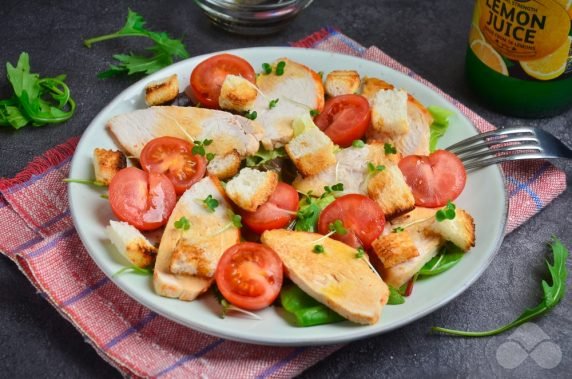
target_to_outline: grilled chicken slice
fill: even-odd
[[[324,253],[317,254],[312,251],[317,239],[324,237],[319,234],[276,229],[264,232],[261,238],[262,243],[271,248],[279,255],[287,271],[289,278],[305,292],[315,299],[351,321],[362,324],[374,324],[379,320],[382,307],[387,303],[389,292],[387,285],[370,268],[366,261],[367,255],[363,259],[356,258],[356,250],[341,242],[328,238],[323,239],[319,242],[324,248]]]
[[[189,301],[193,300],[208,289],[213,280],[213,275],[219,260],[225,250],[240,241],[240,230],[232,226],[230,215],[231,207],[223,195],[224,191],[217,178],[205,177],[194,185],[182,195],[170,217],[161,240],[156,260],[153,279],[155,291],[160,295]],[[210,195],[220,203],[213,212],[209,212],[202,201]],[[188,220],[190,227],[186,230],[176,228],[174,223],[183,217]]]
[[[286,58],[280,58],[273,63],[273,73],[266,75],[258,75],[257,82],[259,92],[252,110],[257,112],[257,119],[264,129],[263,146],[268,150],[283,146],[293,138],[292,124],[293,120],[313,110],[321,111],[324,106],[324,89],[321,77],[314,71],[303,65]],[[276,67],[280,61],[285,62],[283,75],[275,75]],[[278,100],[270,110],[269,104],[272,100]]]
[[[165,136],[177,137],[191,142],[209,139],[213,141],[206,150],[219,156],[224,156],[235,151],[242,157],[254,154],[258,150],[263,131],[257,123],[243,117],[231,114],[227,112],[202,108],[169,106],[156,106],[119,115],[114,117],[108,122],[107,126],[112,134],[123,148],[132,156],[138,158],[145,144],[155,138]]]

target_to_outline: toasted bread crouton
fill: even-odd
[[[224,81],[223,81],[219,98],[219,104],[222,109],[240,112],[245,112],[253,109],[258,93],[256,86],[245,78],[235,75],[227,75]]]
[[[337,70],[329,73],[326,78],[325,83],[325,90],[327,95],[333,97],[342,95],[353,94],[357,92],[360,86],[360,77],[358,72],[353,70]]]
[[[383,268],[390,268],[396,265],[404,262],[419,255],[419,252],[414,244],[408,229],[400,232],[379,236],[372,244],[372,248],[383,265]],[[382,271],[379,268],[378,271]]]
[[[293,139],[286,145],[285,149],[290,158],[294,163],[301,174],[305,176],[309,176],[314,175],[322,171],[336,163],[336,158],[334,152],[334,145],[330,138],[326,135],[317,127],[311,127]]]
[[[200,277],[209,278],[213,277],[217,267],[218,261],[220,257],[218,253],[210,250],[208,244],[201,243],[200,241],[189,241],[183,237],[176,245],[171,259],[170,268],[170,272],[174,274],[192,275]]]
[[[168,103],[174,100],[178,96],[179,92],[178,79],[176,73],[167,78],[162,80],[156,81],[150,83],[145,86],[145,101],[148,106],[160,105]]]
[[[249,168],[243,168],[238,175],[229,181],[226,186],[226,192],[228,196],[236,205],[245,210],[253,212],[261,205],[267,201],[276,188],[278,181],[278,176],[276,172],[272,171],[261,171]]]
[[[219,181],[216,177],[209,176],[202,179],[185,192],[178,201],[166,225],[162,236],[154,269],[153,285],[156,293],[163,296],[189,301],[193,300],[208,289],[214,279],[207,275],[213,272],[225,250],[240,241],[240,230],[232,226],[231,213],[231,206],[225,196]],[[218,206],[211,210],[204,206],[203,200],[209,196],[218,201]],[[186,218],[190,226],[187,230],[177,228],[175,223],[183,217]]]
[[[401,263],[388,268],[384,268],[381,272],[381,276],[385,282],[395,288],[399,288],[406,283],[430,260],[438,253],[443,241],[439,236],[421,227],[413,226],[407,229],[410,235],[414,245],[418,251],[418,255]],[[402,234],[402,232],[396,234]]]
[[[430,229],[441,236],[446,240],[451,242],[466,252],[471,248],[475,246],[475,227],[473,217],[465,211],[457,208],[455,218],[452,220],[444,220],[440,222],[436,221],[431,224]]]
[[[369,147],[369,161],[375,166],[381,165],[384,166],[383,170],[369,174],[369,179],[367,183],[367,192],[369,196],[379,204],[387,219],[391,219],[397,216],[410,211],[415,208],[415,201],[411,189],[407,184],[398,164],[400,157],[398,154],[392,154],[386,155],[383,144],[370,144]]]
[[[207,171],[209,175],[215,176],[222,180],[232,177],[237,174],[240,168],[241,160],[240,156],[237,151],[233,151],[223,156],[216,155],[208,164],[207,167]]]
[[[406,134],[409,130],[409,123],[407,111],[407,92],[399,89],[385,90],[377,92],[373,99],[371,110],[371,125],[376,132],[383,133],[393,136]]]
[[[356,250],[343,243],[315,233],[298,232],[281,229],[265,231],[261,237],[262,243],[274,250],[280,257],[291,280],[310,296],[351,321],[362,324],[374,324],[379,320],[382,307],[387,303],[389,292],[385,283],[369,268],[367,255],[362,258],[356,258]],[[314,253],[313,249],[318,238],[325,251],[319,254]]]
[[[105,185],[109,185],[112,179],[118,171],[126,167],[126,157],[121,151],[102,149],[104,148],[95,148],[93,152],[93,160],[95,176],[95,181]]]
[[[394,89],[394,86],[380,79],[373,77],[364,77],[362,85],[362,95],[367,98],[371,105],[374,98],[377,93],[382,90],[389,90]]]
[[[133,226],[125,222],[120,222],[111,220],[109,225],[106,229],[106,234],[119,253],[129,260],[135,266],[144,268],[150,266],[154,263],[157,252],[157,248],[149,242],[141,232]]]

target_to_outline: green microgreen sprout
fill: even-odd
[[[445,220],[452,220],[455,218],[456,214],[455,210],[456,208],[455,204],[450,201],[448,201],[447,205],[443,208],[437,211],[435,215],[436,221],[441,222]]]

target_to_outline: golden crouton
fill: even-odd
[[[157,248],[149,242],[141,232],[131,225],[125,222],[120,222],[111,220],[110,225],[106,228],[106,232],[110,240],[120,254],[129,260],[133,265],[140,267],[148,267],[153,265],[157,252]]]
[[[304,176],[309,176],[314,175],[322,171],[336,163],[336,158],[334,152],[334,145],[329,137],[316,127],[311,127],[293,139],[286,145],[285,149],[287,153],[296,166],[299,172]]]
[[[392,233],[378,237],[372,244],[372,248],[382,263],[384,268],[390,268],[419,255],[419,252],[414,243],[409,232],[406,230],[396,233]]]
[[[251,110],[253,107],[258,94],[258,92],[254,84],[240,76],[234,75],[227,75],[222,85],[219,100],[219,104],[222,109],[230,110],[238,112],[245,112]]]
[[[452,220],[444,220],[440,222],[436,221],[431,224],[430,229],[434,232],[442,236],[446,240],[451,242],[460,248],[464,251],[468,251],[470,248],[475,246],[475,227],[473,218],[466,211],[456,208],[456,217]]]
[[[120,151],[110,150],[99,148],[95,148],[93,154],[93,160],[95,176],[95,181],[105,185],[109,185],[112,179],[118,171],[126,167],[126,156]]]
[[[384,133],[390,136],[403,135],[408,133],[409,129],[409,122],[407,110],[408,108],[408,99],[407,92],[403,90],[394,89],[392,90],[383,90],[376,93],[371,103],[371,125],[376,132]]]
[[[261,205],[267,201],[276,188],[278,181],[278,174],[273,171],[261,171],[249,168],[243,168],[238,175],[231,179],[226,186],[226,192],[228,196],[236,205],[245,210],[250,211],[255,211]]]
[[[240,155],[234,149],[232,152],[223,156],[217,155],[208,163],[207,167],[207,171],[209,175],[213,175],[222,180],[232,177],[237,174],[240,168],[241,160]]]
[[[325,82],[325,86],[326,94],[331,97],[356,93],[360,86],[360,77],[358,72],[353,70],[337,70],[329,73],[326,78]]]
[[[162,80],[152,82],[145,86],[145,101],[148,106],[151,106],[165,104],[175,100],[179,93],[178,79],[176,74]]]
[[[362,95],[367,98],[370,103],[371,104],[376,93],[381,90],[389,90],[394,88],[394,86],[380,79],[372,77],[366,77],[363,79],[362,90]]]

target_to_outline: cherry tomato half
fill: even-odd
[[[219,262],[215,275],[216,284],[224,298],[236,306],[249,310],[258,310],[268,306],[275,300],[279,293],[283,282],[283,265],[278,255],[271,249],[261,244],[250,242],[244,242],[232,246],[224,252]]]
[[[228,54],[220,54],[211,57],[200,63],[192,72],[190,82],[193,96],[204,106],[208,108],[219,108],[219,98],[222,84],[228,74],[239,75],[255,84],[256,76],[255,72],[251,65],[245,60],[234,55]]]
[[[464,188],[466,181],[466,171],[461,161],[456,155],[445,150],[438,150],[428,156],[411,155],[403,158],[399,163],[399,167],[412,191],[417,206],[430,207],[440,207],[446,205],[448,201],[454,201],[460,194]]]
[[[355,95],[351,94],[332,97],[326,101],[324,109],[315,119],[315,123],[333,142],[341,147],[347,147],[351,145],[353,141],[362,138],[365,134],[370,122],[370,108],[367,99],[360,95]]]
[[[373,200],[364,195],[356,194],[349,194],[340,197],[326,207],[321,213],[318,220],[318,232],[325,235],[330,232],[329,225],[339,219],[346,230],[346,234],[342,235],[335,233],[332,237],[351,246],[356,248],[361,246],[366,249],[370,248],[372,243],[383,231],[385,224],[385,216],[379,205]]]
[[[148,142],[144,147],[141,153],[140,160],[141,167],[147,172],[160,173],[166,175],[173,184],[177,195],[180,195],[187,189],[202,178],[205,174],[207,162],[203,156],[192,154],[192,146],[188,141],[173,137],[159,137]]]
[[[286,226],[296,217],[295,214],[298,208],[299,199],[297,191],[290,185],[283,182],[279,182],[275,190],[272,194],[267,202],[262,205],[254,212],[242,212],[242,221],[253,231],[260,234],[266,230],[281,228]]]
[[[158,173],[149,173],[134,167],[129,167],[121,170],[114,176],[109,186],[109,200],[113,213],[121,220],[127,222],[132,225],[141,230],[152,230],[158,228],[166,223],[176,203],[176,194],[172,183],[165,175]]]

